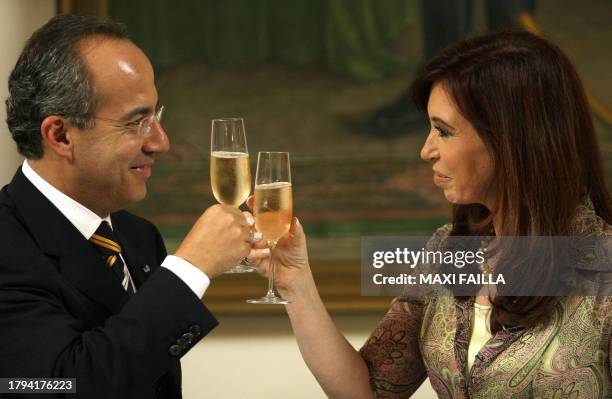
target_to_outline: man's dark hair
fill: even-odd
[[[92,17],[69,15],[60,15],[53,18],[33,34],[27,42],[9,78],[9,96],[6,101],[7,117],[7,124],[20,154],[31,159],[40,159],[43,155],[43,151],[40,128],[42,122],[48,115],[57,115],[65,117],[79,129],[93,128],[94,122],[93,116],[96,108],[96,95],[87,69],[78,50],[78,45],[81,40],[94,36],[99,36],[118,39],[127,39],[127,31],[125,25]]]

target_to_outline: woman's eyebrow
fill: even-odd
[[[450,125],[440,118],[435,116],[431,118],[432,121],[443,126],[444,127],[449,130],[455,130],[455,128]]]

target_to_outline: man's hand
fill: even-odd
[[[254,219],[251,214],[230,206],[222,205],[214,205],[206,210],[194,225],[177,250],[175,255],[184,259],[197,267],[211,279],[223,273],[239,263],[242,259],[248,256],[250,260],[259,259],[268,256],[269,251],[262,249],[251,250],[252,243],[261,240],[261,235],[253,232]]]

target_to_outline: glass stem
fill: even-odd
[[[275,264],[273,260],[273,251],[276,244],[277,243],[272,243],[270,250],[270,272],[268,278],[268,291],[266,295],[268,297],[273,297],[275,296],[274,289],[274,280],[275,268]]]

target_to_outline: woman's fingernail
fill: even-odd
[[[255,222],[253,217],[249,216],[246,219],[247,224],[250,226],[254,225]]]
[[[261,250],[262,254],[269,255],[270,253],[270,249],[268,248],[263,249]]]
[[[260,232],[255,232],[253,237],[253,241],[259,241],[263,238],[263,234]]]
[[[301,225],[301,224],[298,218],[296,216],[295,220],[296,218],[296,225]]]

